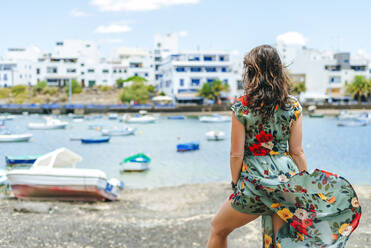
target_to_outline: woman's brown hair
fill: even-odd
[[[252,112],[259,113],[264,121],[271,119],[276,108],[286,109],[289,98],[289,79],[284,66],[276,49],[268,45],[261,45],[251,50],[244,58],[244,69],[243,78],[248,105]]]

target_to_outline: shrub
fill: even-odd
[[[57,94],[59,90],[58,89],[57,87],[50,87],[48,86],[44,88],[43,87],[42,94],[49,95],[53,96]]]
[[[10,94],[10,90],[11,91],[9,88],[0,88],[0,99],[8,98]]]
[[[123,102],[137,101],[140,103],[145,103],[149,98],[149,92],[147,87],[144,82],[133,82],[131,86],[125,87],[122,91],[120,95],[120,100]]]
[[[17,86],[13,86],[11,89],[12,95],[15,96],[19,95],[26,92],[27,88],[26,86],[22,85],[15,85]]]
[[[42,92],[44,88],[46,88],[48,85],[46,81],[41,81],[39,82],[34,86],[34,90],[37,92]]]
[[[99,85],[98,88],[100,91],[104,92],[112,90],[112,86],[109,86]]]
[[[122,88],[125,82],[125,80],[121,78],[120,78],[116,80],[116,85],[118,88]]]
[[[81,84],[76,80],[74,79],[70,82],[72,85],[72,94],[78,94],[82,92],[82,88]],[[65,89],[68,95],[69,92],[69,85],[68,83],[66,88],[65,86]]]

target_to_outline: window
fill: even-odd
[[[56,74],[58,72],[57,67],[47,67],[47,73],[52,73]]]
[[[62,42],[56,42],[56,46],[63,46],[64,43]]]
[[[138,76],[138,73],[134,73],[134,76]]]
[[[216,67],[206,67],[205,70],[206,68],[206,72],[216,72]]]
[[[192,72],[201,72],[202,70],[202,68],[200,67],[191,67],[190,70]]]
[[[200,57],[198,56],[190,56],[188,59],[188,61],[200,61]]]
[[[184,79],[180,79],[179,82],[179,84],[182,88],[184,85]]]
[[[176,71],[179,72],[185,72],[185,67],[176,67]]]
[[[107,80],[103,80],[103,83],[107,83],[108,81]]]
[[[199,86],[200,84],[200,79],[193,79],[195,78],[191,79],[191,86]]]
[[[226,84],[228,84],[228,79],[224,79],[223,82]]]
[[[167,88],[170,87],[171,83],[171,80],[167,80],[169,81],[166,81],[166,86]]]
[[[222,67],[221,70],[223,72],[227,72],[227,68],[226,67]]]
[[[208,78],[207,81],[209,83],[213,82],[214,80],[214,78]]]
[[[67,73],[76,73],[76,69],[72,68],[68,68],[67,71]]]
[[[341,77],[339,76],[333,76],[329,78],[329,83],[332,84],[340,83],[341,81]]]
[[[226,60],[225,56],[220,56],[219,59],[219,61],[225,61]]]
[[[82,62],[81,67],[84,67],[84,64]]]
[[[108,69],[104,69],[103,68],[102,73],[106,74],[110,72],[109,71]]]
[[[147,76],[150,74],[146,73],[144,75],[145,77],[149,77]]]
[[[113,73],[117,73],[117,70],[115,69],[114,68]]]
[[[88,69],[87,72],[90,73],[94,73],[96,71],[93,69]]]
[[[93,87],[96,83],[96,81],[94,80],[89,80],[88,82],[88,86],[91,87]]]
[[[84,75],[86,73],[82,71],[81,74],[82,75]]]
[[[213,57],[211,56],[204,56],[204,61],[213,61]]]
[[[37,68],[36,70],[36,74],[39,75],[40,73],[40,68]]]
[[[8,75],[6,74],[5,73],[3,77],[4,81],[7,81],[8,79]]]

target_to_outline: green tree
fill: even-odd
[[[368,92],[368,86],[367,88],[368,82],[368,80],[363,76],[355,76],[355,77],[352,83],[346,85],[346,92],[350,94],[352,94],[353,97],[357,97],[358,103],[362,102],[361,101],[361,96],[363,95],[367,96]]]
[[[72,90],[72,94],[78,94],[82,92],[82,88],[81,84],[76,80],[74,79],[69,82],[70,84],[71,82]],[[67,86],[65,88],[67,95],[69,92],[69,84],[67,84]]]
[[[124,102],[136,101],[140,103],[144,103],[148,101],[149,97],[149,93],[147,85],[142,81],[143,82],[137,81],[133,81],[132,85],[124,87],[120,95],[120,99],[123,103]]]
[[[147,79],[144,78],[139,76],[132,76],[127,78],[124,80],[124,84],[126,82],[147,82]]]
[[[118,88],[122,88],[125,82],[125,80],[121,78],[120,78],[116,80],[116,85]]]
[[[162,91],[158,94],[161,96],[166,96],[166,93]]]
[[[43,91],[43,89],[47,87],[48,85],[46,81],[40,81],[34,86],[34,90],[39,93]]]
[[[306,91],[306,87],[305,82],[302,82],[298,83],[293,83],[292,88],[292,93],[296,95],[300,95],[301,93]]]
[[[206,98],[207,99],[213,99],[217,101],[218,103],[220,102],[220,98],[221,92],[227,92],[231,89],[229,89],[229,85],[226,83],[225,83],[218,79],[214,79],[211,83],[204,83],[198,93],[198,95]]]
[[[371,77],[368,81],[367,79],[366,88],[366,90],[368,102],[370,105],[371,101]]]

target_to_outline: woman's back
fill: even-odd
[[[249,107],[246,95],[239,98],[232,108],[237,118],[245,127],[245,156],[260,156],[284,154],[288,152],[288,143],[290,136],[290,128],[295,120],[299,117],[302,109],[299,103],[295,97],[291,96],[289,98],[286,109],[279,108],[277,104],[273,116],[269,121],[264,121],[262,116],[258,113],[253,112]]]

